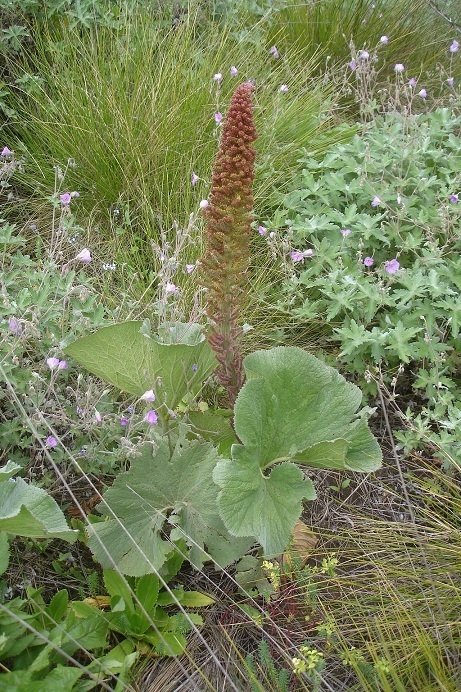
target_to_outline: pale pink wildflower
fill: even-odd
[[[144,392],[140,399],[147,402],[152,402],[156,399],[154,391],[152,389]]]
[[[60,194],[59,198],[62,205],[63,206],[69,206],[72,198],[71,193],[67,192]]]
[[[394,259],[386,261],[385,263],[385,267],[384,267],[386,272],[391,275],[397,273],[400,267],[400,265],[399,261],[395,258]]]
[[[153,425],[157,424],[158,420],[158,415],[156,411],[152,409],[148,411],[144,417],[144,422],[148,423],[149,425]]]

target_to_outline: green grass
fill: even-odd
[[[356,49],[374,49],[378,44],[382,35],[388,36],[389,44],[381,49],[391,73],[395,63],[404,63],[413,76],[434,70],[438,61],[446,61],[451,40],[456,37],[456,31],[431,8],[427,0],[325,0],[320,2],[303,1],[292,3],[270,13],[267,22],[269,36],[272,41],[276,42],[282,53],[288,47],[297,47],[306,58],[320,49],[323,55],[330,55],[330,63],[350,61],[350,41],[354,43]]]
[[[130,16],[123,28],[116,31],[100,28],[93,31],[62,30],[62,40],[42,29],[36,37],[35,52],[23,68],[41,75],[45,84],[33,97],[20,93],[15,106],[18,115],[13,130],[25,149],[26,163],[21,182],[29,216],[47,216],[44,200],[54,189],[54,165],[64,166],[71,157],[77,166],[68,170],[65,188],[78,190],[81,196],[76,206],[93,218],[94,240],[108,240],[114,248],[114,237],[109,220],[115,206],[120,209],[125,220],[123,234],[116,240],[118,259],[124,258],[148,280],[152,259],[149,240],[158,237],[159,229],[170,229],[175,220],[185,224],[191,212],[197,212],[199,200],[207,196],[212,162],[219,144],[213,114],[220,109],[224,114],[233,89],[240,80],[256,79],[256,115],[259,134],[257,183],[255,191],[257,211],[261,215],[270,209],[273,189],[288,186],[302,147],[320,155],[333,142],[347,135],[343,130],[331,130],[334,104],[329,92],[312,79],[316,60],[308,61],[301,77],[296,76],[297,50],[292,51],[283,64],[272,65],[265,45],[253,46],[238,41],[225,26],[199,24],[194,14],[174,29],[160,31],[148,10]],[[225,75],[220,91],[212,79],[215,72]],[[193,170],[203,179],[195,188],[191,186],[190,177]],[[231,64],[240,69],[238,80],[229,76]],[[279,93],[280,84],[289,83],[289,94]]]

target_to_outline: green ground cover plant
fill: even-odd
[[[369,392],[376,391],[376,382],[382,380],[393,394],[408,423],[408,430],[396,434],[405,450],[420,449],[429,443],[446,466],[460,464],[459,413],[460,288],[459,238],[461,169],[459,155],[461,121],[454,110],[442,109],[427,115],[410,116],[390,115],[376,120],[349,143],[335,148],[320,163],[310,158],[302,159],[303,170],[298,185],[283,198],[283,205],[274,219],[273,227],[288,234],[296,250],[292,251],[292,272],[285,284],[281,304],[300,320],[307,320],[330,325],[332,341],[338,343],[340,360]],[[314,253],[315,261],[305,260],[302,253],[308,248]],[[407,397],[412,388],[411,401],[399,395],[403,387]]]

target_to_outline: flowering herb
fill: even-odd
[[[219,150],[214,164],[209,204],[206,209],[206,251],[202,263],[202,284],[207,290],[207,313],[210,324],[208,339],[216,354],[219,363],[217,378],[226,387],[229,402],[233,403],[243,383],[242,357],[240,347],[242,332],[239,321],[249,262],[249,245],[251,230],[253,202],[252,187],[254,176],[255,153],[252,145],[256,138],[253,116],[252,94],[254,86],[247,82],[238,86],[232,98],[224,126]]]

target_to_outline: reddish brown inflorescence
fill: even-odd
[[[253,143],[257,137],[253,119],[252,84],[247,82],[239,86],[233,95],[223,129],[220,147],[214,164],[209,204],[206,210],[206,249],[202,264],[202,282],[207,291],[207,313],[210,324],[208,339],[216,354],[219,364],[217,372],[218,381],[227,389],[229,403],[233,405],[244,380],[241,350],[242,329],[240,325],[240,316],[248,270],[253,201],[254,162],[255,158]]]

